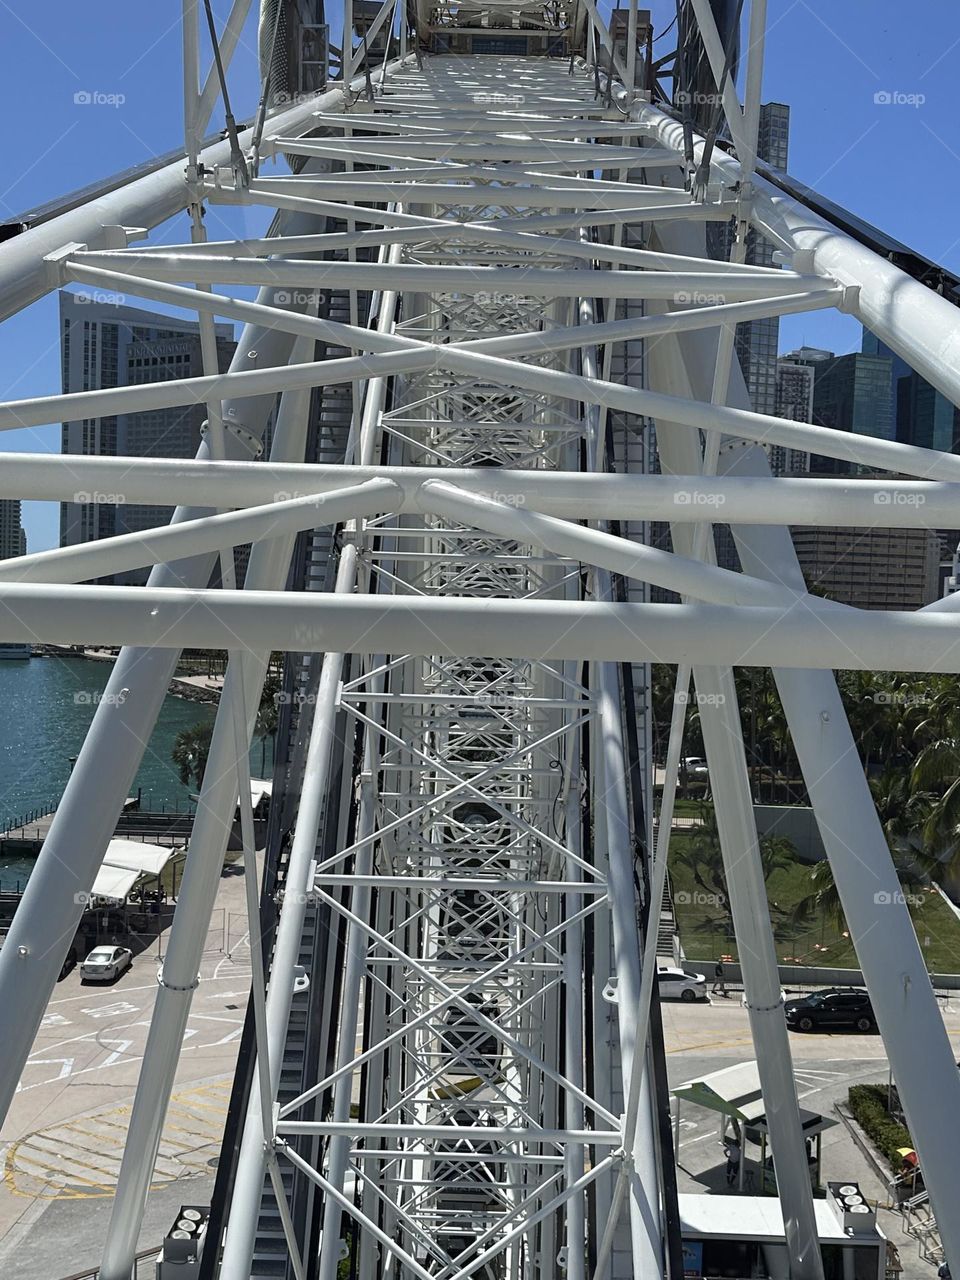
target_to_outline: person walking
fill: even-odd
[[[715,965],[714,976],[714,983],[712,989],[712,993],[726,997],[724,973],[724,968],[722,963],[719,959]]]
[[[741,1149],[739,1141],[734,1136],[725,1141],[724,1149],[726,1156],[726,1180],[728,1186],[733,1186],[738,1182],[741,1158]]]

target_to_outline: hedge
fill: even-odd
[[[848,1093],[849,1108],[854,1119],[887,1160],[894,1172],[899,1172],[903,1159],[898,1153],[898,1148],[913,1146],[909,1131],[892,1117],[887,1108],[887,1086],[880,1084],[850,1086]]]

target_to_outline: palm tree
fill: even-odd
[[[926,809],[920,829],[924,851],[930,863],[933,878],[942,883],[952,898],[956,899],[960,886],[960,707],[954,681],[937,680],[930,683],[927,700],[923,706],[923,717],[916,723],[913,734],[914,744],[918,747],[910,777],[912,793],[925,798]]]
[[[928,887],[935,863],[923,850],[918,842],[931,798],[912,789],[910,779],[899,770],[890,769],[868,780],[870,788],[901,884],[908,891]],[[793,924],[802,925],[821,917],[831,920],[841,929],[845,928],[845,918],[830,862],[825,858],[811,869],[811,891],[795,904],[791,917]]]
[[[845,929],[845,917],[830,862],[825,858],[812,867],[810,877],[812,887],[810,892],[796,902],[790,916],[792,925],[804,926],[814,919],[825,919],[833,922],[839,930]]]
[[[212,739],[213,721],[201,721],[179,732],[175,739],[171,753],[171,759],[177,767],[181,783],[187,787],[192,782],[198,791],[202,782]]]
[[[693,882],[724,911],[728,931],[732,931],[732,916],[730,911],[726,875],[715,812],[713,805],[701,804],[700,809],[700,824],[692,828],[684,842],[671,850],[671,858],[675,867],[682,867],[688,872]],[[764,881],[768,880],[775,870],[792,865],[796,858],[796,850],[790,841],[784,837],[764,836],[759,839],[759,849]],[[782,914],[777,908],[771,906],[771,911]]]
[[[261,757],[260,776],[264,777],[266,766],[265,760],[267,737],[274,738],[278,729],[278,696],[282,689],[282,673],[272,667],[266,674],[256,718],[256,733],[261,737]]]

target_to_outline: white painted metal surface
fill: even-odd
[[[648,1018],[655,953],[640,929],[641,887],[650,873],[655,933],[667,842],[648,860],[635,790],[651,759],[631,760],[622,663],[670,662],[713,703],[700,709],[783,1204],[779,1211],[794,1280],[822,1274],[753,823],[730,666],[773,666],[935,1205],[946,1206],[960,1175],[960,1083],[905,910],[885,905],[882,933],[898,954],[882,954],[867,892],[890,873],[829,668],[848,666],[960,672],[955,611],[868,615],[807,596],[782,523],[941,527],[954,522],[960,458],[749,412],[731,351],[735,323],[834,306],[855,313],[956,403],[960,398],[958,311],[775,191],[754,174],[765,5],[753,0],[744,109],[721,84],[737,155],[716,154],[702,200],[684,185],[681,126],[621,84],[595,94],[609,38],[591,1],[563,20],[587,32],[588,63],[544,57],[409,55],[351,83],[271,116],[262,138],[240,133],[249,184],[226,142],[197,155],[215,89],[200,82],[196,0],[184,0],[185,160],[0,245],[4,316],[56,287],[115,287],[149,302],[195,307],[205,336],[205,377],[0,404],[0,429],[206,401],[209,438],[198,461],[1,457],[0,496],[69,500],[83,487],[182,505],[172,527],[0,565],[0,639],[125,644],[110,684],[131,695],[100,708],[0,959],[0,1109],[8,1105],[78,916],[75,894],[93,882],[182,645],[228,648],[231,657],[105,1246],[102,1280],[128,1280],[227,836],[240,795],[251,917],[256,898],[246,750],[270,650],[311,671],[302,771],[285,779],[293,803],[267,988],[255,960],[256,1069],[244,1124],[219,1276],[256,1276],[258,1214],[268,1178],[292,1275],[332,1280],[346,1255],[360,1280],[652,1277],[666,1273],[669,1193],[656,1133]],[[306,928],[319,912],[340,944],[306,977],[318,1021],[311,1076],[290,1093],[282,1069]],[[758,448],[719,468],[721,438],[811,450],[892,472],[890,481],[772,480]],[[702,227],[731,217],[773,237],[796,269],[770,270],[706,258]],[[614,412],[638,430],[654,418],[667,475],[607,475],[606,425]],[[262,204],[285,212],[276,238],[207,243],[199,223],[200,204]],[[283,591],[296,534],[336,526],[330,592]],[[304,461],[309,434],[340,387],[348,409],[337,463]],[[208,343],[214,315],[246,324],[231,372],[218,374]],[[736,528],[746,573],[730,575],[711,564],[711,530],[719,515]],[[184,208],[194,211],[191,245],[127,244]],[[678,555],[636,545],[610,524],[672,522]],[[684,604],[621,603],[610,575],[676,590]],[[148,589],[75,585],[144,563],[154,566]],[[613,353],[646,341],[650,369],[615,377]],[[706,0],[695,2],[716,75],[725,60]],[[281,402],[270,462],[252,462],[276,396]],[[682,714],[674,716],[668,759],[668,811],[680,756]],[[254,543],[244,590],[231,583],[233,547]],[[960,1224],[948,1212],[940,1223],[948,1256],[960,1267]],[[260,176],[259,157],[297,158],[294,176]],[[387,0],[367,32],[394,30],[401,6]],[[238,0],[222,51],[229,54],[247,6]],[[256,303],[209,291],[256,284]],[[347,40],[348,77],[365,59]],[[225,589],[206,589],[218,555]],[[485,5],[534,15],[535,4]],[[421,24],[451,25],[421,7]]]

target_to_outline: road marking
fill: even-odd
[[[104,1038],[100,1043],[105,1047],[114,1046],[114,1050],[108,1056],[104,1061],[99,1064],[100,1069],[108,1067],[121,1060],[134,1042],[127,1039],[108,1039]]]
[[[75,1057],[64,1058],[32,1059],[30,1065],[50,1065],[61,1064],[60,1074],[42,1083],[53,1083],[71,1076]],[[22,1092],[25,1088],[22,1083],[18,1083],[16,1092]],[[25,1086],[30,1089],[36,1086]]]
[[[117,1016],[117,1017],[140,1012],[137,1006],[124,1001],[118,1001],[108,1005],[96,1006],[82,1009],[81,1012],[95,1019]]]
[[[71,997],[64,997],[54,1001],[50,1001],[48,1007],[59,1005],[66,1003],[72,1003],[82,999],[89,1000],[92,996],[92,991],[88,987],[76,995]],[[155,981],[152,983],[135,987],[124,986],[124,994],[129,995],[137,992],[146,991],[155,991],[157,985]]]
[[[21,1198],[70,1200],[111,1197],[115,1190],[132,1104],[116,1107],[106,1107],[87,1116],[52,1125],[8,1145],[3,1168],[3,1184],[10,1193]],[[206,1169],[210,1148],[219,1145],[232,1083],[229,1079],[180,1091],[171,1097],[170,1121],[165,1125],[152,1185],[154,1189]]]

